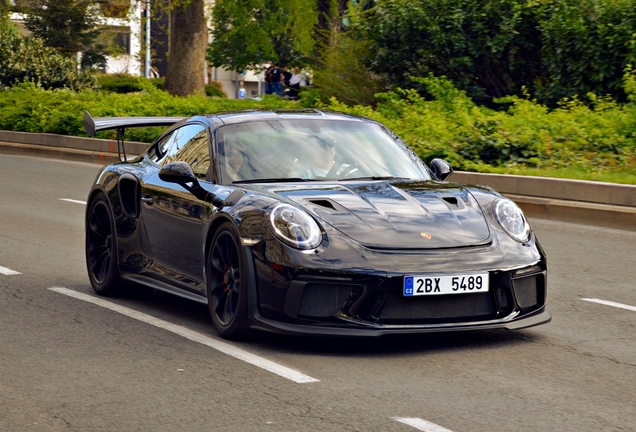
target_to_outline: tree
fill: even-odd
[[[78,52],[84,52],[83,67],[88,67],[105,62],[105,47],[96,42],[100,35],[99,22],[99,11],[95,6],[95,0],[28,0],[24,8],[27,13],[25,21],[26,26],[34,36],[42,40],[46,46],[53,48],[71,57]]]
[[[241,71],[255,68],[269,61],[276,61],[283,67],[292,64],[306,64],[314,49],[314,28],[318,21],[318,14],[316,0],[217,0],[213,9],[212,30],[213,40],[208,49],[208,59],[214,67],[227,67],[232,70]]]
[[[205,86],[203,78],[208,37],[207,25],[204,10],[204,0],[175,0],[170,4],[171,12],[171,23],[168,68],[164,86],[165,90],[174,95],[183,95],[198,94],[205,95]]]
[[[78,73],[75,61],[67,56],[61,55],[57,50],[45,46],[41,39],[33,37],[24,37],[20,35],[18,29],[7,19],[0,17],[0,66],[0,88],[14,85],[21,82],[30,82],[41,86],[46,89],[52,89],[65,87],[77,90],[94,86],[95,82],[92,76]]]
[[[314,86],[319,89],[322,96],[327,97],[336,97],[339,101],[349,104],[373,105],[376,101],[375,94],[384,90],[381,79],[370,71],[365,63],[366,59],[373,57],[373,53],[368,49],[369,43],[362,36],[359,31],[360,13],[363,9],[363,5],[351,3],[348,9],[344,0],[320,0],[319,5],[321,12],[321,29],[317,31],[318,61],[315,62],[313,70]]]
[[[541,37],[537,24],[536,14],[541,2],[531,2],[524,0],[379,0],[360,22],[373,55],[368,61],[373,72],[385,75],[390,83],[405,87],[413,87],[412,77],[425,77],[432,73],[437,76],[447,76],[458,87],[483,103],[491,98],[520,93],[522,85],[532,84],[533,80],[541,75],[540,49]]]

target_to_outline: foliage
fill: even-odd
[[[97,76],[100,90],[117,93],[132,93],[142,91],[145,87],[146,82],[158,89],[162,91],[164,84],[164,78],[148,79],[143,77],[124,74],[102,74]],[[207,96],[225,98],[228,97],[222,89],[222,85],[217,81],[213,81],[205,86]]]
[[[83,114],[86,109],[95,117],[122,116],[184,116],[240,109],[279,109],[295,107],[293,103],[274,96],[264,97],[261,101],[249,100],[232,100],[223,98],[213,98],[197,95],[182,97],[173,96],[156,88],[149,80],[142,80],[143,91],[135,93],[121,94],[90,90],[79,92],[64,90],[46,90],[32,85],[15,87],[0,92],[0,130],[10,130],[30,132],[53,133],[78,136],[86,136],[83,124]],[[157,129],[131,129],[126,131],[126,140],[151,142],[157,135]],[[113,133],[103,132],[98,137],[114,137]]]
[[[416,151],[421,158],[428,161],[435,157],[445,158],[457,169],[487,172],[513,170],[517,167],[544,169],[571,169],[591,172],[608,171],[636,174],[636,104],[619,104],[608,98],[594,98],[591,108],[576,99],[564,99],[557,109],[551,110],[535,101],[514,97],[508,98],[505,102],[511,107],[506,111],[496,111],[475,104],[465,93],[454,88],[448,79],[430,77],[416,80],[433,96],[433,100],[426,100],[414,90],[397,90],[380,95],[383,101],[374,108],[366,106],[348,106],[332,98],[328,104],[317,103],[323,108],[365,116],[386,124]]]
[[[279,62],[282,67],[289,65],[301,65],[307,62],[307,57],[311,55],[314,47],[313,29],[318,20],[318,15],[315,0],[217,0],[213,8],[212,31],[213,41],[209,46],[207,58],[214,67],[226,67],[231,70],[240,71],[256,68],[269,61]]]
[[[368,60],[373,71],[386,75],[390,83],[403,87],[412,87],[411,76],[441,75],[448,76],[456,86],[468,92],[472,97],[487,101],[487,96],[494,97],[520,93],[522,84],[529,82],[539,73],[539,35],[533,23],[535,10],[526,0],[380,0],[359,22],[360,29],[370,42],[369,48],[373,54]]]
[[[429,101],[413,89],[398,89],[378,95],[379,101],[375,107],[343,104],[334,98],[327,100],[314,90],[308,90],[299,103],[268,96],[261,101],[247,100],[213,99],[200,96],[175,97],[159,90],[148,81],[142,81],[142,92],[126,94],[108,93],[93,91],[47,90],[31,85],[24,85],[0,92],[0,129],[33,132],[45,132],[85,136],[82,119],[84,109],[94,116],[184,116],[245,108],[262,109],[285,109],[314,104],[317,108],[364,116],[384,123],[414,149],[423,160],[428,161],[435,157],[445,158],[457,169],[486,172],[530,173],[547,174],[628,181],[636,178],[636,102],[620,104],[607,97],[593,97],[589,107],[577,99],[563,99],[555,110],[526,98],[511,97],[504,100],[508,110],[494,110],[475,104],[464,91],[456,89],[448,79],[429,76],[416,81],[431,96]],[[126,139],[147,142],[157,136],[158,130],[132,129],[126,132]],[[636,73],[628,68],[625,72],[625,91],[633,98],[636,94]]]
[[[99,23],[99,13],[92,0],[28,0],[25,9],[26,15],[25,24],[35,37],[42,39],[45,45],[55,49],[67,55],[73,55],[78,52],[83,51],[82,67],[89,68],[105,62],[105,46],[95,43],[100,34]]]
[[[384,90],[382,83],[378,76],[369,71],[362,59],[373,57],[368,47],[368,42],[361,38],[356,27],[352,27],[347,31],[341,31],[339,23],[343,21],[336,9],[334,18],[330,22],[330,28],[321,39],[320,48],[320,62],[314,66],[313,75],[314,86],[320,90],[322,96],[329,98],[334,97],[347,104],[358,104],[369,105],[376,102],[375,94]],[[355,20],[356,15],[350,13],[349,22]]]
[[[624,100],[622,81],[623,70],[628,63],[636,64],[636,0],[560,0],[547,3],[539,21],[542,43],[542,60],[546,73],[545,84],[539,87],[537,95],[547,102],[552,104],[564,97],[584,96],[591,92],[600,95],[610,94]]]
[[[45,89],[68,87],[72,89],[80,89],[95,86],[94,80],[90,75],[78,73],[76,65],[74,60],[59,54],[56,50],[44,46],[42,40],[31,37],[27,38],[20,36],[16,28],[8,21],[0,20],[0,87],[9,86],[23,82],[30,82]]]
[[[410,78],[417,76],[446,76],[478,103],[494,106],[491,99],[511,95],[521,96],[525,90],[552,108],[563,97],[577,97],[589,104],[588,92],[599,96],[608,94],[618,100],[625,100],[622,84],[622,73],[627,64],[636,64],[636,0],[378,0],[357,25],[368,41],[371,55],[363,58],[371,70],[385,77],[388,83],[405,88],[415,87]]]

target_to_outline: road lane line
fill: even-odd
[[[319,382],[319,380],[287,367],[281,365],[243,350],[227,343],[214,339],[202,334],[193,331],[182,326],[171,323],[146,314],[99,298],[62,287],[51,287],[50,290],[103,307],[154,326],[167,330],[188,339],[202,344],[208,346],[221,352],[298,383],[304,383]]]
[[[396,418],[392,418],[397,421],[413,427],[418,430],[426,432],[453,432],[448,429],[444,428],[433,423],[427,421],[420,418]]]
[[[611,306],[628,310],[636,312],[636,306],[633,306],[619,303],[615,302],[598,299],[592,298],[583,298],[580,300],[601,304]]]
[[[0,273],[6,275],[18,275],[22,273],[10,269],[5,267],[0,266]]]
[[[86,205],[87,204],[86,202],[72,199],[63,198],[59,198],[60,200],[74,203]]]

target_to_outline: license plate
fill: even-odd
[[[480,273],[476,274],[448,275],[404,276],[403,291],[404,296],[436,295],[457,294],[485,292],[489,291],[489,273]]]

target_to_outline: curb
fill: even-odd
[[[522,208],[525,214],[529,217],[636,231],[636,185],[627,185],[588,181],[526,176],[476,173],[456,171],[451,178],[454,182],[489,186],[512,199]],[[49,134],[4,131],[0,131],[0,154],[36,156],[101,164],[105,165],[119,161],[116,151],[116,141]],[[147,143],[126,142],[129,159],[144,152],[149,147]]]

